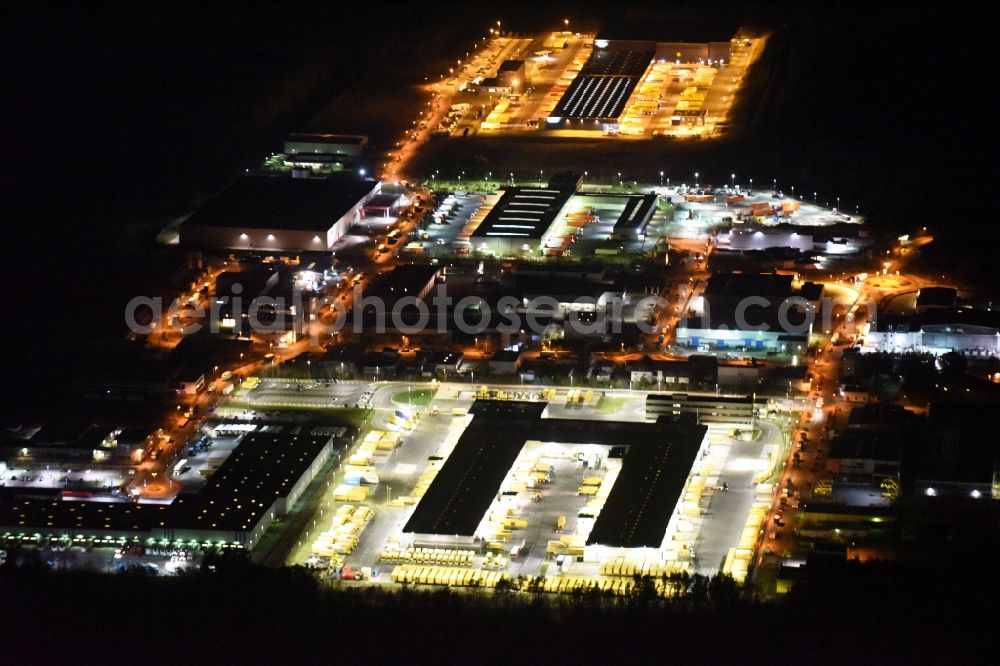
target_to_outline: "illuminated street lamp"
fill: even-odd
[[[732,173],[731,176],[731,188],[734,188],[735,186],[735,173]]]
[[[661,170],[659,173],[660,181],[660,185],[662,188],[663,184],[664,172]]]

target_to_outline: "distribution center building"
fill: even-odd
[[[379,181],[353,178],[291,178],[283,176],[245,176],[238,179],[212,198],[180,226],[181,244],[196,247],[296,252],[328,250],[360,219],[364,205],[381,190]]]
[[[564,449],[572,458],[598,456],[610,487],[599,511],[581,510],[582,559],[596,563],[612,556],[646,557],[659,555],[672,546],[672,533],[678,518],[678,507],[700,451],[707,441],[707,426],[660,421],[651,423],[542,418],[548,403],[486,400],[478,400],[470,410],[471,420],[403,528],[403,537],[418,545],[471,547],[490,538],[488,524],[509,497],[518,493],[517,469],[523,467],[524,458],[547,448]]]

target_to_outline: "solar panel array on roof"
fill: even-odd
[[[640,77],[644,74],[654,55],[654,51],[639,51],[624,49],[618,50],[595,50],[581,70],[580,74],[597,76],[602,75],[610,75]]]
[[[654,53],[650,51],[617,50],[613,51],[598,50],[594,52],[569,87],[552,113],[553,117],[565,118],[612,119],[620,116],[632,92],[652,60]]]

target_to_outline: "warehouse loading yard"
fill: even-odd
[[[766,38],[738,33],[720,36],[720,41],[699,43],[606,39],[594,34],[559,32],[528,38],[498,37],[442,81],[432,86],[433,91],[449,102],[449,109],[438,125],[428,128],[432,138],[463,137],[478,133],[495,134],[543,130],[548,135],[566,137],[711,137],[724,131],[747,69],[762,53]]]
[[[596,411],[594,391],[544,388],[525,395],[529,401],[510,401],[516,392],[442,385],[426,411],[402,410],[388,415],[384,429],[370,431],[348,455],[338,483],[333,483],[321,503],[315,528],[303,535],[287,562],[328,569],[332,575],[371,582],[490,587],[516,579],[552,593],[593,587],[623,594],[635,584],[634,575],[654,577],[660,593],[669,593],[670,574],[724,572],[743,580],[774,488],[766,483],[783,446],[778,426],[762,419],[747,442],[737,423],[713,423],[703,426],[650,422],[643,410],[624,410],[613,416]]]

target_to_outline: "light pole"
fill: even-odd
[[[659,177],[660,177],[659,183],[662,188],[663,185],[664,173],[665,172],[661,170],[659,173]]]
[[[696,171],[694,174],[695,183],[695,187],[697,188],[700,174]]]
[[[735,173],[732,173],[731,176],[731,189],[734,189],[735,187]]]

